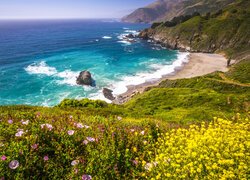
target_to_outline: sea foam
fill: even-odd
[[[101,38],[106,39],[112,39],[112,37],[108,36],[104,36]]]
[[[25,68],[26,72],[28,72],[30,74],[42,74],[50,76],[56,74],[57,72],[56,68],[48,66],[45,61],[42,61],[38,63],[34,63],[30,65]]]

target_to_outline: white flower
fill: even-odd
[[[24,133],[23,129],[18,129],[18,132],[14,135],[17,137],[21,137]]]
[[[85,138],[90,142],[94,142],[95,140],[95,138],[89,137]]]
[[[88,129],[89,127],[90,129],[90,126],[84,125],[84,128]]]
[[[145,133],[145,131],[143,131],[142,130],[141,135],[144,135]]]
[[[71,165],[74,166],[78,164],[79,164],[79,160],[75,160],[71,162]]]
[[[12,160],[9,164],[9,168],[13,169],[17,169],[15,168],[19,167],[19,162],[16,160]]]
[[[26,121],[22,120],[21,119],[21,123],[24,125],[28,125],[29,124],[29,120]]]
[[[144,168],[147,170],[149,170],[154,166],[150,163],[147,163]]]
[[[122,117],[118,116],[117,118],[119,121],[122,120]]]
[[[68,135],[73,135],[75,131],[74,130],[70,130],[66,133],[68,133]]]

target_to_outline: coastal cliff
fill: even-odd
[[[218,11],[214,13],[208,13],[205,15],[201,15],[197,13],[191,16],[182,16],[174,18],[172,21],[168,21],[160,23],[154,23],[151,28],[143,30],[138,36],[145,39],[151,39],[167,47],[172,49],[176,49],[193,52],[220,53],[224,53],[228,56],[239,59],[243,58],[250,54],[250,30],[250,2],[247,0],[241,0],[234,3],[228,6],[224,9]]]
[[[233,0],[180,0],[159,0],[145,7],[136,10],[130,14],[122,18],[122,21],[126,22],[137,23],[142,23],[140,22],[149,23],[163,21],[167,21],[177,16],[194,14],[192,13],[197,12],[204,14],[209,12],[213,12],[217,11],[231,3],[235,1]]]

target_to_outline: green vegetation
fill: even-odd
[[[249,113],[250,101],[250,61],[248,57],[244,60],[232,66],[227,73],[217,72],[204,76],[195,78],[163,81],[159,86],[150,88],[146,92],[137,95],[123,105],[108,104],[102,101],[66,99],[55,107],[11,106],[0,106],[0,179],[81,179],[85,180],[96,179],[244,179],[250,179],[249,163],[250,159]],[[212,43],[216,44],[217,49],[225,51],[227,55],[243,57],[249,52],[249,31],[249,18],[249,1],[242,0],[237,2],[221,12],[204,16],[196,16],[170,29],[163,29],[161,24],[154,28],[164,34],[177,35],[185,42],[191,42],[187,37],[192,37],[192,48],[203,49]]]
[[[250,1],[246,0],[237,0],[232,4],[226,7],[226,8],[215,13],[208,13],[205,15],[198,15],[192,18],[183,16],[178,17],[169,22],[164,22],[160,25],[158,24],[154,24],[152,29],[149,31],[152,36],[160,36],[163,41],[167,41],[168,45],[173,48],[190,47],[191,51],[212,52],[223,52],[229,57],[236,59],[241,59],[250,53],[249,47],[250,37]],[[175,42],[177,37],[178,43],[176,45],[172,43]]]
[[[235,178],[249,178],[249,162],[250,155],[248,151],[249,147],[249,99],[250,95],[249,79],[250,61],[246,60],[231,67],[230,71],[226,73],[217,72],[206,76],[172,81],[168,80],[142,94],[138,95],[124,105],[108,104],[104,102],[84,99],[79,101],[66,99],[57,106],[52,108],[25,106],[0,106],[0,176],[9,179],[87,179],[91,177],[95,179],[134,179],[143,178],[168,179],[184,177],[189,178],[197,177],[202,179],[210,177],[221,178],[226,177]],[[222,136],[226,137],[220,140],[226,142],[223,147],[217,145],[222,143],[217,138]],[[193,139],[197,139],[194,152],[191,147]],[[222,117],[227,120],[213,121],[213,117]],[[170,164],[163,164],[167,159],[172,159]],[[197,162],[191,163],[197,155]],[[245,148],[236,149],[236,145]],[[210,142],[215,146],[211,146],[206,142]],[[205,159],[200,159],[202,153]],[[223,129],[218,131],[217,127]],[[168,146],[172,141],[174,144]],[[210,133],[215,134],[210,137]],[[180,172],[182,176],[177,176]],[[186,152],[182,151],[184,147]]]

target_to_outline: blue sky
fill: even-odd
[[[43,19],[54,18],[52,19],[59,18],[120,18],[125,15],[131,12],[135,9],[149,4],[155,0],[0,0],[0,19]]]

